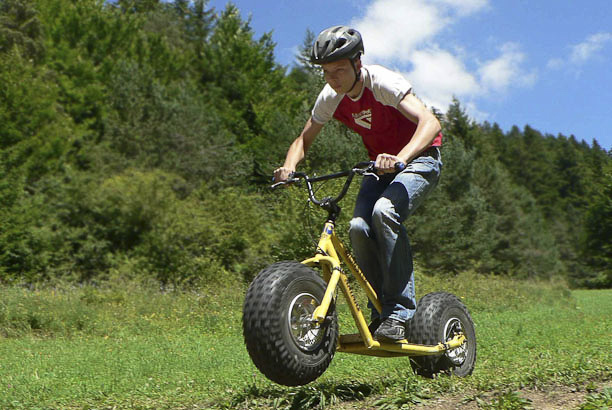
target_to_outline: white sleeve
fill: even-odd
[[[320,93],[315,103],[312,113],[312,119],[317,123],[324,124],[333,118],[333,115],[344,95],[338,95],[327,83]]]
[[[412,88],[411,84],[404,76],[397,72],[392,71],[381,66],[368,66],[367,69],[370,75],[371,85],[372,92],[377,100],[384,104],[397,108],[404,96],[410,92]]]

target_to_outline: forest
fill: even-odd
[[[62,282],[95,284],[119,278],[158,282],[163,286],[192,286],[249,281],[262,267],[276,260],[300,260],[310,254],[325,215],[307,204],[304,189],[270,190],[271,172],[283,162],[286,149],[301,130],[323,82],[321,73],[300,54],[292,67],[277,64],[271,33],[257,38],[250,24],[230,2],[223,10],[211,9],[205,1],[119,0],[111,3],[98,0],[0,0],[0,283],[24,285]],[[496,124],[471,120],[458,99],[443,113],[434,110],[443,125],[443,179],[425,205],[407,222],[418,267],[422,272],[453,276],[463,272],[519,278],[563,279],[572,287],[612,288],[612,153],[599,145],[595,134],[589,142],[564,135],[549,135],[524,124],[505,131]],[[358,136],[337,124],[329,124],[318,138],[301,169],[318,174],[345,169],[367,157]],[[340,223],[347,225],[354,189],[343,203],[346,210]],[[305,31],[303,53],[314,35]],[[322,189],[336,189],[332,182]]]

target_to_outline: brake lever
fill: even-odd
[[[279,182],[275,183],[270,186],[271,189],[274,189],[282,185],[284,185],[287,183],[284,181]]]
[[[375,177],[378,182],[380,180],[380,178],[376,173],[372,172],[365,172],[361,175],[366,176],[371,176]]]
[[[300,180],[299,178],[293,178],[287,180],[278,182],[271,185],[270,188],[274,189],[280,186],[285,185],[295,184],[299,184]]]
[[[376,168],[373,165],[364,170],[365,171],[361,174],[364,176],[374,176],[378,182],[379,179],[380,180],[379,176],[376,172]],[[395,172],[401,172],[406,168],[406,164],[402,162],[396,162],[394,165]]]

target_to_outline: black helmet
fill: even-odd
[[[344,59],[354,60],[364,52],[364,48],[362,38],[360,34],[357,30],[344,26],[333,26],[321,32],[317,38],[313,45],[310,59],[313,64],[324,64]]]

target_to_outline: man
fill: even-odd
[[[321,32],[312,47],[311,62],[322,66],[326,85],[318,96],[310,118],[299,136],[290,146],[283,166],[275,170],[275,181],[287,180],[302,159],[326,122],[333,117],[361,135],[371,160],[375,161],[380,177],[367,176],[363,178],[349,230],[349,234],[357,262],[381,300],[383,308],[379,314],[370,302],[372,321],[369,327],[377,340],[398,341],[405,339],[405,322],[413,316],[416,308],[412,256],[406,230],[401,224],[419,205],[437,183],[442,166],[439,149],[442,137],[438,120],[412,93],[410,83],[399,74],[380,66],[362,65],[360,56],[365,51],[360,33],[346,26],[334,26]],[[395,163],[402,163],[407,166],[398,174]]]

